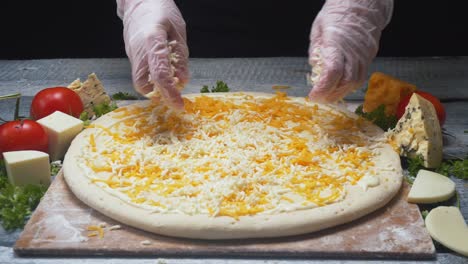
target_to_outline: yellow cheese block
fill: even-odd
[[[23,150],[19,151],[3,152],[6,170],[10,183],[16,186],[24,186],[28,184],[42,184],[48,186],[51,180],[50,170],[49,155],[46,153],[40,151],[30,150]]]
[[[48,136],[49,144],[49,153],[51,161],[61,160],[64,156],[66,152],[72,141],[77,134],[82,131],[83,127],[83,121],[67,114],[57,111],[37,121],[45,130]]]
[[[371,112],[381,105],[385,105],[385,112],[387,116],[396,114],[397,107],[401,99],[417,90],[416,86],[380,72],[376,72],[371,75],[368,84],[368,88],[365,96],[365,100],[363,106],[363,112]]]

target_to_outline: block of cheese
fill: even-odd
[[[4,152],[3,154],[6,170],[10,183],[16,186],[23,186],[29,184],[42,184],[47,186],[50,185],[51,178],[50,171],[49,154],[40,151],[30,150],[22,150],[18,151]]]
[[[439,206],[431,210],[425,219],[425,224],[428,231],[432,238],[448,248],[467,257],[468,255],[468,227],[459,209],[456,207]]]
[[[86,111],[91,118],[94,115],[93,106],[98,104],[105,103],[109,103],[111,100],[109,96],[106,92],[101,82],[97,77],[95,73],[89,75],[87,80],[83,83],[78,79],[72,82],[68,87],[77,93],[80,97],[83,103],[84,107],[84,111]]]
[[[431,171],[425,170],[419,170],[419,171],[407,197],[407,202],[418,203],[432,203],[441,202],[447,200],[455,194],[455,184],[450,178],[440,174]]]
[[[41,119],[36,121],[43,126],[48,136],[49,144],[49,153],[51,161],[59,160],[63,159],[64,156],[73,139],[76,135],[82,131],[83,127],[83,121],[72,116],[63,113],[59,111],[57,111]]]
[[[398,150],[401,156],[413,158],[422,157],[425,168],[437,168],[441,163],[443,155],[443,146],[441,128],[436,113],[435,109],[431,102],[417,94],[413,93],[402,117],[398,122],[395,128],[390,132],[390,136],[392,143]]]
[[[379,72],[374,72],[370,77],[366,94],[365,95],[365,100],[363,106],[363,112],[371,112],[383,104],[385,107],[385,112],[387,116],[394,115],[396,114],[398,104],[403,97],[409,95],[417,89],[415,85],[408,83],[398,79],[386,74]]]

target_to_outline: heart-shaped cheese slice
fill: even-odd
[[[432,203],[439,202],[447,200],[454,195],[455,191],[455,184],[450,178],[434,172],[426,170],[419,170],[416,178],[411,188],[406,201],[413,203]]]
[[[468,228],[460,211],[457,207],[453,207],[439,206],[429,212],[425,219],[426,227],[432,238],[448,248],[467,257],[468,255]]]

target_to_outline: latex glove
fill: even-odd
[[[160,97],[170,106],[179,109],[183,108],[183,102],[180,91],[188,81],[188,50],[186,42],[186,27],[185,22],[179,10],[173,0],[117,0],[117,13],[123,21],[126,52],[131,63],[133,84],[138,92],[154,100],[158,101]]]
[[[368,67],[377,54],[381,32],[391,19],[393,8],[393,0],[327,0],[313,23],[310,37],[309,62],[312,67],[311,81],[313,88],[309,94],[310,98],[315,101],[326,102],[334,102],[341,99],[349,93],[360,87],[364,82],[367,75]]]

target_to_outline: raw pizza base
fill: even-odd
[[[388,203],[398,191],[402,182],[402,170],[399,156],[388,143],[379,149],[380,154],[374,160],[376,167],[393,167],[393,170],[379,174],[380,184],[365,191],[357,185],[349,186],[345,199],[332,204],[320,207],[270,215],[264,215],[242,216],[237,220],[231,217],[223,216],[212,217],[207,215],[166,214],[156,213],[128,203],[102,189],[83,174],[76,161],[82,147],[86,144],[85,140],[94,129],[86,129],[74,139],[64,159],[64,177],[71,190],[81,201],[105,215],[125,224],[157,234],[179,237],[201,239],[226,239],[276,237],[303,234],[320,230],[352,221],[374,211]],[[109,113],[94,122],[102,126],[109,126],[120,121],[112,118],[113,113]],[[253,93],[242,93],[260,97],[271,97],[273,94]],[[369,123],[366,130],[375,131],[380,129]],[[211,94],[208,96],[231,96],[227,94]],[[291,98],[300,102],[304,102],[304,98]],[[147,105],[149,101],[138,103],[138,105]],[[192,98],[196,95],[186,95],[187,98]],[[356,117],[352,112],[348,115]],[[319,106],[329,108],[331,106]]]

